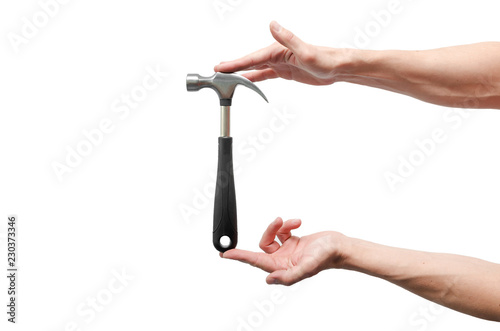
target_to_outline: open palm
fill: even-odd
[[[325,269],[336,267],[341,263],[342,258],[336,239],[342,234],[334,232],[321,232],[299,238],[291,235],[291,230],[296,229],[301,226],[301,221],[297,219],[288,220],[285,224],[281,218],[278,218],[270,224],[264,233],[260,242],[260,247],[265,253],[252,252],[238,249],[229,250],[220,255],[224,258],[236,260],[247,263],[270,273],[266,280],[268,284],[276,284],[291,285],[301,280],[312,276]],[[276,236],[282,244],[282,246],[275,240]]]

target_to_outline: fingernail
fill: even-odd
[[[272,21],[271,26],[271,27],[274,31],[279,33],[282,29],[282,28],[276,21]]]
[[[273,279],[272,283],[274,284],[278,284],[278,280],[277,279]]]

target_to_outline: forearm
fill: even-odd
[[[346,253],[342,268],[357,271],[387,280],[431,301],[464,313],[489,320],[500,321],[500,265],[473,258],[457,255],[421,252],[385,246],[357,239],[348,238],[345,245]]]
[[[348,49],[340,49],[343,61],[339,61],[336,80],[375,87],[411,96],[424,101],[440,105],[463,108],[495,108],[500,109],[500,42],[486,42],[482,43],[420,51],[379,51]]]

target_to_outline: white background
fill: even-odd
[[[0,330],[64,331],[76,326],[81,330],[366,330],[495,330],[499,325],[433,306],[412,294],[383,281],[352,272],[329,270],[290,288],[266,285],[264,272],[234,261],[222,260],[211,244],[212,200],[195,192],[211,191],[216,164],[219,127],[218,101],[213,91],[185,92],[186,73],[212,74],[214,65],[243,55],[273,43],[268,26],[273,18],[308,42],[332,47],[355,43],[358,29],[373,28],[363,49],[423,49],[499,39],[498,5],[491,1],[459,2],[455,1],[401,0],[399,12],[377,31],[372,14],[388,8],[389,0],[337,1],[116,1],[76,0],[60,5],[57,13],[16,51],[8,36],[21,35],[23,26],[42,10],[37,0],[5,1],[0,5],[1,36],[0,53],[0,152],[2,156],[0,206],[2,253],[5,249],[6,216],[12,212],[19,216],[19,324],[7,323],[2,303]],[[261,233],[275,217],[303,219],[303,227],[294,233],[304,235],[323,230],[336,230],[352,236],[398,247],[463,254],[498,262],[500,247],[498,236],[500,186],[499,127],[500,111],[489,110],[461,113],[384,91],[342,83],[321,88],[280,80],[257,83],[271,101],[267,104],[249,89],[237,88],[232,109],[232,133],[235,144],[249,153],[234,153],[240,167],[236,177],[239,225],[239,248],[257,250]],[[447,138],[392,192],[383,174],[389,171],[397,174],[399,162],[418,149],[414,141],[428,139],[434,129],[444,130]],[[86,138],[81,131],[96,129],[103,118],[110,118],[115,128],[60,181],[53,170],[53,162],[65,163],[68,147],[73,149]],[[124,120],[112,110],[113,102],[142,84],[148,66],[169,73]],[[269,122],[283,110],[296,116],[269,139]],[[132,278],[109,298],[108,284],[115,279],[113,272],[124,272]],[[104,302],[92,317],[78,312],[92,296]],[[266,143],[251,158],[247,138],[266,137]],[[6,282],[2,276],[0,302],[7,301]],[[195,208],[197,215],[183,216],[181,208]],[[254,302],[267,304],[266,315],[259,311]],[[223,13],[214,9],[216,3],[229,5]],[[269,308],[270,299],[280,296]]]

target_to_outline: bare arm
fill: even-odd
[[[393,50],[385,51],[341,50],[347,53],[347,63],[337,77],[338,81],[343,81],[380,88],[411,96],[424,101],[445,106],[465,108],[500,108],[500,42],[487,42],[422,51],[397,51]]]
[[[378,51],[351,49],[340,49],[316,46],[305,43],[292,33],[273,22],[271,26],[271,32],[277,43],[234,61],[224,62],[214,67],[215,71],[231,72],[243,70],[253,70],[243,75],[253,81],[257,81],[279,77],[314,85],[326,85],[338,82],[347,82],[379,88],[403,94],[428,102],[445,106],[465,108],[500,108],[500,42],[488,42],[420,51],[400,51],[396,50]]]
[[[346,258],[342,268],[357,271],[387,280],[429,300],[458,311],[481,318],[500,322],[500,265],[474,258],[457,255],[422,252],[385,246],[357,239],[349,238]]]
[[[360,272],[386,280],[427,299],[455,310],[484,319],[500,322],[500,265],[473,258],[457,255],[423,252],[385,246],[345,236],[337,232],[330,231],[317,233],[302,237],[292,236],[291,231],[301,226],[301,220],[295,219],[284,222],[278,217],[267,229],[261,239],[260,247],[265,253],[258,253],[237,249],[233,249],[221,254],[222,257],[241,261],[262,269],[269,273],[265,281],[270,284],[290,285],[328,269],[346,269]],[[281,245],[274,238],[279,238]]]

